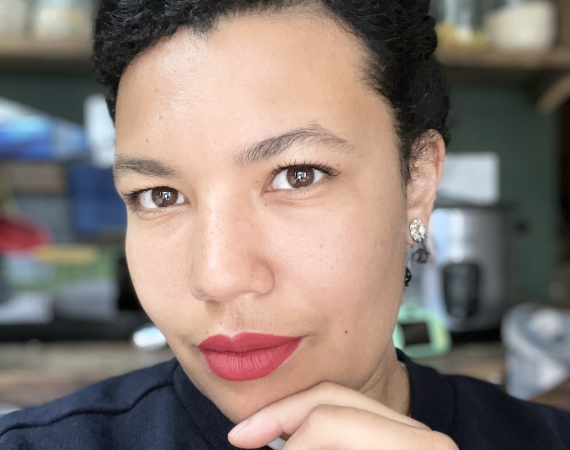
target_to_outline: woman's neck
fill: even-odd
[[[410,390],[409,375],[406,366],[398,361],[395,349],[393,351],[389,350],[386,353],[386,358],[383,359],[382,366],[363,388],[359,390],[360,392],[393,410],[403,415],[409,416],[411,411],[410,400]]]

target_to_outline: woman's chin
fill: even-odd
[[[216,398],[210,398],[222,413],[231,421],[236,424],[240,423],[250,417],[258,411],[280,399],[279,398],[275,399],[259,397],[257,398],[250,398],[245,396],[233,398],[228,398],[221,395]]]
[[[220,378],[209,372],[206,377],[189,376],[191,380],[198,389],[218,407],[223,414],[236,424],[246,419],[263,408],[284,398],[307,389],[306,380],[303,384],[300,379],[297,383],[290,379],[285,379],[274,374],[262,378],[246,381],[231,381]]]

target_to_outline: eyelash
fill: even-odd
[[[139,195],[149,190],[156,189],[165,188],[172,189],[165,186],[147,186],[147,187],[140,189],[134,190],[130,192],[122,194],[123,197],[127,205],[137,205],[139,201]]]
[[[271,182],[280,173],[285,170],[295,167],[309,167],[320,171],[329,177],[336,177],[339,173],[327,165],[305,161],[303,163],[299,163],[295,160],[290,163],[285,165],[277,165],[271,172],[272,177]],[[139,196],[143,193],[149,190],[162,188],[167,189],[173,189],[167,186],[148,186],[141,189],[134,190],[130,192],[122,194],[126,204],[129,206],[136,206],[139,202]],[[312,188],[312,185],[307,187],[295,189],[292,189],[290,194],[296,192],[305,192]]]
[[[331,178],[339,175],[339,172],[326,165],[318,163],[314,163],[306,160],[300,163],[295,160],[285,165],[277,165],[272,171],[272,177],[269,184],[273,183],[275,177],[285,170],[298,167],[307,167],[318,170],[324,174],[324,177],[318,182],[309,186],[293,189],[282,190],[280,194],[293,197],[306,194],[314,188],[327,182]]]
[[[313,163],[309,161],[305,161],[301,163],[299,163],[295,160],[285,165],[277,165],[272,171],[273,178],[275,177],[284,170],[294,167],[309,167],[318,170],[322,172],[329,177],[333,177],[339,174],[329,166],[318,163]]]

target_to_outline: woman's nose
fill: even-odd
[[[191,292],[194,298],[203,301],[225,302],[234,300],[247,295],[261,296],[271,291],[274,284],[274,277],[266,254],[264,254],[263,243],[252,219],[253,213],[234,207],[211,208],[206,212],[197,214],[193,236],[195,250],[192,256],[191,285]]]

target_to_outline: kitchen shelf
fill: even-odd
[[[68,189],[64,165],[59,162],[35,161],[18,161],[2,160],[0,167],[0,180],[9,185],[14,194],[40,194],[63,195],[67,193]]]
[[[521,83],[526,85],[535,93],[537,109],[543,113],[553,112],[563,105],[570,97],[570,47],[562,46],[547,52],[508,52],[489,49],[469,50],[439,48],[436,54],[438,60],[443,64],[447,79],[451,85],[469,82],[502,83]]]
[[[489,82],[524,83],[530,86],[536,93],[538,109],[544,112],[554,111],[570,97],[570,46],[562,46],[547,52],[508,52],[485,49],[472,50],[466,49],[453,49],[439,48],[435,55],[443,65],[448,81],[452,84],[471,82]],[[92,72],[91,51],[91,42],[87,40],[38,41],[18,39],[1,39],[0,44],[0,69],[17,69],[31,71],[88,72]]]
[[[0,39],[0,68],[7,69],[22,69],[30,71],[41,71],[88,72],[92,71],[91,54],[91,40],[48,40]]]
[[[550,71],[570,71],[570,47],[560,47],[547,52],[529,52],[525,51],[517,52],[508,52],[489,49],[472,50],[452,49],[441,48],[437,50],[436,55],[439,60],[446,68],[455,69],[495,71],[502,71],[506,70],[535,72]]]
[[[527,85],[535,93],[537,109],[541,112],[548,113],[555,111],[570,98],[570,46],[561,46],[547,52],[508,52],[489,49],[468,50],[439,48],[436,54],[438,60],[443,64],[447,79],[451,85],[469,82],[502,83],[521,83]]]
[[[460,70],[476,73],[483,71],[490,75],[505,71],[522,72],[570,71],[570,47],[561,47],[547,52],[507,52],[488,49],[471,50],[439,48],[436,54],[447,70]],[[91,68],[91,40],[45,40],[7,39],[2,38],[0,42],[0,65],[4,67],[8,61],[13,64],[18,63],[31,69],[35,67],[39,69],[43,68],[47,65],[51,67],[59,65],[64,69],[72,67],[82,67],[86,69]]]

